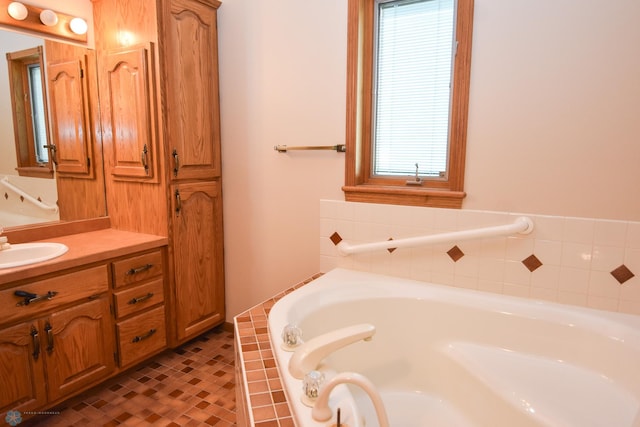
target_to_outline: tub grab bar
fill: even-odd
[[[534,225],[532,220],[528,217],[519,217],[511,224],[473,229],[422,236],[393,240],[389,240],[378,242],[350,245],[342,239],[336,246],[339,253],[344,256],[358,253],[367,252],[383,249],[423,246],[442,243],[454,243],[459,241],[511,235],[516,233],[523,234],[528,234],[533,231]]]
[[[39,208],[46,211],[57,213],[58,211],[58,206],[54,205],[49,205],[40,201],[22,190],[10,182],[9,183],[9,178],[6,176],[0,180],[3,185],[9,189],[34,205]]]

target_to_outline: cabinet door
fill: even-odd
[[[49,400],[55,400],[89,385],[110,374],[115,368],[113,334],[109,312],[109,306],[107,298],[103,297],[54,313],[41,321],[46,362],[47,383],[49,388]]]
[[[180,341],[194,336],[224,321],[224,290],[223,251],[222,205],[219,182],[202,182],[200,183],[184,184],[172,186],[173,203],[172,220],[173,241],[174,279],[173,300],[176,319],[177,337]]]
[[[201,179],[220,177],[220,134],[216,7],[209,5],[197,0],[173,0],[160,3],[164,6],[161,14],[162,32],[164,38],[163,63],[164,91],[166,95],[166,123],[170,172],[173,179]]]
[[[93,178],[92,144],[91,127],[88,120],[90,116],[89,112],[88,93],[84,70],[85,57],[48,65],[48,75],[52,132],[52,140],[55,147],[52,158],[56,166],[56,170],[59,174],[73,176],[77,178]]]
[[[3,414],[10,410],[29,411],[46,404],[46,393],[39,333],[36,322],[26,322],[0,331],[0,376],[1,380],[0,393],[0,413]]]
[[[156,139],[155,116],[152,73],[150,68],[153,64],[151,56],[153,45],[149,49],[142,47],[118,51],[108,52],[106,56],[107,94],[109,111],[104,113],[109,116],[106,132],[107,146],[111,147],[111,172],[115,179],[124,180],[137,180],[156,182],[155,175]]]

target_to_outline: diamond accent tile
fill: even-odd
[[[387,249],[389,253],[393,253],[397,248],[389,248]],[[393,239],[394,238],[389,238],[388,241],[392,241]]]
[[[522,262],[527,269],[531,272],[535,271],[537,269],[543,265],[543,263],[533,254],[523,260],[522,261]]]
[[[615,269],[609,273],[621,284],[622,284],[634,277],[635,275],[623,264]]]
[[[463,251],[456,245],[451,248],[451,249],[447,251],[447,253],[451,259],[455,262],[459,260],[465,255]]]
[[[341,236],[336,232],[335,232],[330,236],[330,240],[334,243],[332,244],[337,245],[343,240]]]

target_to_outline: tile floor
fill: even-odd
[[[19,425],[64,427],[69,426],[168,426],[173,427],[196,426],[236,427],[235,411],[233,334],[218,327],[174,350],[169,350],[155,357],[145,364],[109,380],[104,384],[80,395],[50,410],[55,414],[39,416]]]

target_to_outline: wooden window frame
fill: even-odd
[[[47,178],[54,178],[54,173],[51,158],[45,163],[37,161],[35,149],[35,136],[31,116],[31,93],[29,85],[28,66],[32,64],[39,64],[41,71],[41,81],[44,101],[44,115],[47,138],[50,142],[49,122],[48,113],[46,83],[44,58],[42,45],[33,48],[7,53],[7,60],[9,68],[9,79],[11,98],[13,122],[17,163],[17,171],[20,176]]]
[[[343,188],[346,201],[454,208],[460,208],[465,195],[464,188],[464,178],[470,73],[472,32],[474,0],[458,0],[456,20],[457,49],[454,64],[453,91],[450,124],[447,176],[440,179],[424,179],[421,186],[407,185],[407,177],[372,177],[372,132],[373,108],[374,38],[375,31],[374,24],[375,0],[349,0],[348,11],[347,75],[345,184]]]

